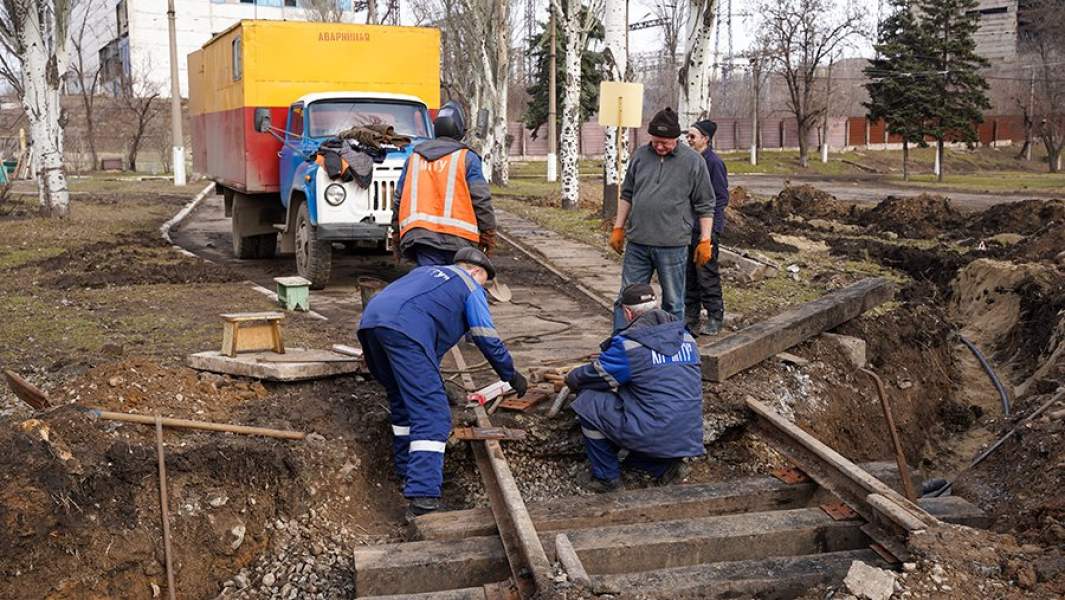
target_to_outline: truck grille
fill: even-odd
[[[392,199],[395,193],[396,187],[402,168],[400,167],[377,167],[374,171],[374,177],[372,184],[372,210],[378,211],[391,210],[392,204]]]

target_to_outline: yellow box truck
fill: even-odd
[[[244,20],[217,35],[188,57],[189,93],[194,162],[224,194],[226,214],[232,221],[233,253],[239,258],[272,257],[278,250],[295,253],[298,273],[319,289],[329,281],[332,247],[335,242],[386,244],[391,216],[391,199],[400,171],[414,145],[432,136],[431,116],[440,105],[440,35],[437,29],[326,23]],[[363,188],[353,182],[332,181],[315,160],[320,144],[351,127],[381,122],[393,125],[397,134],[409,136],[414,142],[404,148],[391,147],[374,161],[371,186]]]

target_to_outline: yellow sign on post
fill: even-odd
[[[621,172],[621,153],[622,140],[625,135],[623,128],[640,127],[642,119],[643,93],[643,84],[639,83],[612,81],[601,81],[600,88],[598,118],[598,123],[603,127],[619,127],[615,140],[616,198],[617,202],[616,206],[620,205],[622,181],[624,176]]]
[[[642,119],[643,83],[610,81],[602,81],[600,85],[598,123],[603,126],[622,127],[640,127]]]

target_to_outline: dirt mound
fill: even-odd
[[[127,285],[209,283],[237,281],[244,279],[226,267],[177,253],[161,239],[147,232],[122,236],[115,242],[98,242],[25,266],[39,268],[45,275],[42,283],[58,289],[95,288]]]
[[[984,236],[1002,233],[1015,233],[1027,236],[1040,233],[1053,228],[1060,230],[1065,228],[1065,200],[1055,199],[1033,199],[1023,201],[998,204],[971,217],[965,227],[971,236]]]
[[[1061,261],[1059,257],[1065,250],[1065,220],[1048,226],[1025,239],[1010,249],[1008,256],[1014,260],[1033,261]]]
[[[961,270],[951,285],[952,292],[951,313],[969,339],[989,351],[997,364],[1008,369],[1012,380],[1022,384],[1018,390],[1025,390],[1038,379],[1046,376],[1046,366],[1065,351],[1065,278],[1055,269],[1035,264],[1016,264],[979,258]],[[1034,376],[1035,380],[1023,383]]]
[[[946,197],[928,194],[923,194],[912,197],[901,197],[889,196],[874,207],[861,214],[857,220],[858,224],[869,227],[876,231],[884,232],[891,231],[902,237],[914,239],[936,237],[942,233],[957,228],[963,221],[963,217],[952,205],[950,200]]]
[[[853,205],[839,200],[830,194],[809,185],[787,186],[775,198],[763,203],[752,202],[743,204],[740,209],[746,214],[759,219],[768,225],[772,225],[791,216],[799,216],[806,218],[832,219],[848,221],[858,214],[858,209]]]

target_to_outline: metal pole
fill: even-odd
[[[884,416],[886,425],[890,435],[892,444],[895,451],[897,464],[905,497],[911,501],[916,501],[917,497],[910,474],[909,467],[898,434],[891,407],[887,398],[882,380],[875,372],[866,368],[859,369],[874,380]]]
[[[754,94],[752,110],[752,137],[750,149],[750,165],[757,165],[758,161],[759,106],[760,84],[760,70],[757,56],[751,59],[752,65],[753,90]]]
[[[556,22],[556,15],[552,6],[549,16],[550,43],[549,54],[550,58],[549,63],[548,115],[547,132],[548,147],[547,164],[547,182],[557,182],[557,138],[556,125],[557,111],[556,94],[557,87]]]
[[[823,121],[823,133],[821,158],[823,163],[827,163],[829,156],[829,145],[828,141],[829,131],[829,116],[831,93],[831,78],[833,62],[830,58],[830,64],[828,65],[826,83],[826,101],[825,113]]]
[[[175,600],[176,593],[172,563],[172,552],[169,517],[163,436],[163,426],[161,416],[155,416],[160,500],[164,547],[164,556],[167,581],[168,596],[170,600]]]
[[[176,26],[175,4],[174,0],[168,0],[168,10],[169,46],[171,81],[172,142],[172,160],[175,186],[182,186],[186,184],[186,174],[183,142],[181,98],[178,61]]]

